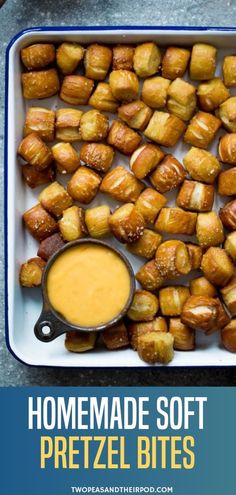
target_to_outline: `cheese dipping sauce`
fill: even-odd
[[[130,294],[131,286],[130,274],[123,260],[112,250],[104,246],[88,243],[76,246],[66,250],[60,255],[56,259],[48,271],[47,280],[47,290],[48,298],[53,308],[57,312],[68,322],[77,326],[88,327],[98,326],[106,323],[114,319],[126,305]]]

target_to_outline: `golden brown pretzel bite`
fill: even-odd
[[[44,141],[49,142],[54,140],[55,116],[55,112],[46,108],[36,107],[31,107],[27,110],[26,117],[24,127],[24,137],[32,133],[32,132],[36,132]]]
[[[97,193],[100,184],[102,179],[98,174],[84,166],[78,168],[71,178],[68,184],[67,188],[68,192],[73,199],[78,201],[84,204],[88,204],[93,200]]]
[[[41,43],[37,43],[21,49],[21,59],[25,67],[29,70],[35,70],[43,68],[50,64],[54,62],[55,58],[55,48],[53,44]]]
[[[190,56],[190,52],[188,49],[177,47],[171,46],[166,48],[162,61],[162,75],[166,78],[172,80],[176,79],[178,77],[183,77],[184,74],[187,68],[188,63]]]
[[[118,70],[122,69],[127,70],[131,70],[133,69],[133,65],[134,47],[127,45],[120,44],[113,47],[113,54],[112,69],[114,70]]]
[[[60,93],[60,97],[64,102],[75,105],[87,105],[89,99],[91,95],[94,85],[94,81],[83,76],[79,75],[66,75],[63,80]]]
[[[167,147],[171,147],[175,146],[178,141],[183,133],[186,127],[185,123],[178,117],[172,114],[165,112],[155,111],[152,116],[146,129],[143,134],[149,139],[157,143]]]
[[[28,260],[28,261],[21,265],[19,276],[19,279],[20,283],[23,287],[27,287],[29,288],[33,287],[37,287],[41,285],[42,276],[45,265],[46,264],[44,260],[39,257],[35,257]]]
[[[22,81],[23,95],[25,99],[41,99],[48,98],[57,94],[60,88],[60,83],[58,75],[56,69],[49,69],[47,70],[35,71],[22,74],[21,79]]]
[[[60,69],[64,75],[69,75],[73,73],[76,69],[83,58],[85,50],[82,46],[77,43],[64,42],[58,46],[56,53],[57,64]]]
[[[142,179],[146,177],[153,169],[155,169],[160,162],[164,157],[164,152],[157,146],[153,144],[149,143],[145,143],[134,151],[130,158],[130,167],[132,171],[138,179]]]
[[[214,188],[212,185],[208,185],[203,183],[189,180],[185,180],[182,185],[180,190],[177,196],[176,201],[177,206],[181,207],[188,210],[193,211],[204,212],[211,211],[213,205],[214,199]]]
[[[216,57],[217,51],[215,47],[211,45],[203,43],[197,43],[193,45],[191,54],[190,65],[190,78],[194,80],[208,80],[213,78],[215,74],[216,64]]]
[[[42,140],[36,133],[31,133],[26,136],[21,142],[18,148],[18,154],[31,165],[35,167],[36,169],[40,171],[47,168],[51,164],[53,160],[53,155],[50,149]]]
[[[143,183],[138,180],[135,176],[122,166],[118,166],[112,170],[107,173],[103,179],[100,187],[100,191],[108,194],[114,199],[125,203],[128,202],[135,202],[138,198],[141,192],[145,187]]]
[[[153,224],[155,221],[158,214],[161,209],[167,203],[167,198],[163,195],[151,188],[146,188],[140,194],[136,201],[136,206],[142,214],[146,222]]]
[[[83,111],[72,108],[64,108],[56,110],[56,139],[63,141],[68,142],[81,141],[81,135],[79,127],[81,118],[83,113]]]
[[[112,49],[107,46],[102,45],[95,43],[88,46],[85,53],[84,66],[85,64],[85,73],[86,77],[96,80],[101,80],[105,79],[109,69],[112,59]]]
[[[109,219],[109,224],[113,234],[120,242],[125,243],[132,243],[137,241],[143,235],[145,223],[143,218],[141,214],[137,209],[133,203],[126,203],[120,207],[115,210]]]
[[[162,243],[157,249],[155,258],[157,267],[162,277],[167,279],[174,278],[179,276],[188,274],[191,271],[192,267],[191,259],[187,245],[183,241],[171,239]]]
[[[160,76],[156,76],[144,80],[144,81],[141,93],[141,97],[145,104],[154,109],[160,109],[166,106],[168,88],[170,84],[170,80]]]
[[[151,76],[157,72],[160,65],[161,59],[161,53],[159,47],[153,42],[148,42],[138,45],[135,49],[133,63],[134,69],[139,77],[144,78]]]
[[[121,121],[113,121],[108,134],[107,143],[114,147],[123,154],[128,155],[132,154],[138,147],[141,141],[141,136],[136,132]]]
[[[206,278],[214,285],[224,287],[229,282],[232,277],[234,273],[234,267],[229,257],[224,249],[217,247],[210,247],[203,256],[201,266],[201,268]]]
[[[23,215],[23,219],[26,227],[30,233],[36,240],[41,241],[51,235],[58,231],[58,225],[54,218],[40,205],[42,204],[38,204],[26,211]]]
[[[88,233],[85,222],[85,215],[83,209],[75,205],[68,208],[63,211],[62,216],[58,223],[59,229],[64,240],[70,242],[84,237]]]
[[[152,184],[159,192],[164,193],[169,191],[175,188],[183,182],[186,176],[186,172],[182,164],[172,155],[166,155],[163,160],[156,169],[150,176],[150,180]]]
[[[184,141],[189,144],[193,146],[205,149],[209,146],[214,139],[217,132],[221,125],[221,120],[209,113],[200,111],[194,115],[194,116],[191,120],[184,135]]]

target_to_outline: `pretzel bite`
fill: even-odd
[[[25,212],[23,216],[23,219],[26,227],[30,233],[35,239],[39,241],[39,242],[58,231],[58,225],[56,221],[41,205],[42,204],[38,204],[33,207]]]
[[[225,129],[229,131],[229,132],[236,133],[236,97],[230,97],[220,105],[218,110],[217,115],[220,118]]]
[[[61,142],[56,144],[52,147],[52,151],[58,172],[62,173],[63,174],[70,174],[74,172],[79,167],[80,163],[79,157],[77,152],[73,146],[69,143]]]
[[[114,157],[114,153],[113,148],[107,145],[100,143],[84,143],[80,150],[80,161],[82,165],[86,165],[100,172],[107,172],[110,168],[112,164]]]
[[[187,121],[191,119],[195,111],[197,103],[196,92],[196,88],[192,85],[182,79],[178,78],[172,82],[168,88],[168,97],[167,107],[170,113],[175,115],[184,121]]]
[[[52,235],[41,241],[37,252],[37,255],[46,261],[58,250],[64,246],[65,244],[60,234],[56,233]]]
[[[174,355],[173,346],[174,342],[174,338],[170,333],[156,332],[150,332],[140,336],[138,342],[138,347],[137,351],[140,358],[149,364],[153,364],[158,363],[167,364],[173,359]]]
[[[115,147],[117,150],[126,155],[132,154],[138,147],[141,141],[141,136],[136,132],[130,128],[125,124],[119,121],[113,121],[110,129],[108,134],[107,143]]]
[[[81,119],[83,112],[79,110],[71,108],[64,108],[56,110],[56,139],[67,142],[81,141],[81,135],[79,127]]]
[[[162,76],[168,79],[173,80],[179,77],[183,77],[184,74],[187,68],[188,63],[190,56],[190,52],[188,49],[177,47],[169,46],[171,47],[167,47],[162,60]]]
[[[27,110],[26,118],[24,126],[24,137],[32,133],[32,132],[36,132],[40,136],[43,141],[49,142],[54,140],[55,113],[54,111],[46,108],[32,107]]]
[[[218,312],[217,323],[216,327],[209,330],[205,332],[207,334],[205,335],[210,335],[216,331],[219,330],[225,326],[230,322],[230,319],[222,303],[219,298],[215,298],[215,299],[218,304]]]
[[[43,185],[54,181],[55,179],[55,170],[51,165],[47,168],[40,171],[38,170],[33,166],[29,164],[26,164],[21,167],[23,179],[27,184],[32,189],[41,185]]]
[[[211,246],[216,246],[224,242],[224,232],[223,225],[219,216],[213,211],[206,213],[199,213],[197,218],[196,229],[196,235],[199,243],[201,247],[205,248]]]
[[[54,62],[55,58],[55,48],[53,44],[49,44],[37,43],[39,44],[34,44],[27,47],[21,49],[21,59],[25,67],[29,70],[35,70],[43,68],[50,64]]]
[[[174,348],[175,350],[184,351],[190,351],[195,349],[195,330],[182,323],[180,318],[170,318],[169,323],[169,332],[174,338]]]
[[[39,257],[35,257],[28,260],[28,261],[21,265],[19,276],[19,280],[21,285],[24,287],[32,288],[33,287],[37,287],[41,285],[42,276],[45,265],[46,264],[44,260]]]
[[[231,231],[232,230],[236,230],[236,200],[229,201],[231,202],[225,204],[224,207],[219,210],[219,215],[222,222],[227,229]]]
[[[162,276],[155,260],[154,259],[150,261],[149,261],[142,266],[140,268],[136,274],[136,276],[135,274],[137,280],[144,289],[152,291],[156,290],[160,287],[161,287],[165,280],[165,277]]]
[[[224,287],[229,281],[232,277],[234,272],[234,268],[232,263],[229,257],[224,249],[217,247],[210,247],[203,256],[201,266],[201,268],[206,278],[214,285]]]
[[[228,234],[225,241],[224,248],[233,260],[236,260],[236,232],[231,232],[233,233]]]
[[[230,312],[231,313],[236,313],[236,277],[234,276],[227,285],[223,288],[220,291],[225,304]]]
[[[142,236],[138,241],[131,244],[127,246],[128,250],[133,254],[139,256],[149,259],[152,259],[155,255],[157,248],[160,244],[162,240],[162,238],[160,234],[149,229],[144,229],[143,235]]]
[[[236,167],[226,170],[222,171],[219,175],[218,180],[218,192],[220,195],[231,196],[235,195],[236,193]]]
[[[75,105],[87,105],[93,89],[94,85],[94,81],[83,76],[79,75],[69,75],[64,77],[62,84],[60,93],[60,97],[64,102]]]
[[[181,315],[181,322],[186,325],[192,328],[197,328],[206,332],[210,331],[217,328],[217,320],[219,312],[219,307],[218,303],[216,299],[205,296],[199,296],[191,295],[186,301],[183,307]]]
[[[209,146],[214,139],[217,132],[221,125],[221,120],[209,113],[200,111],[194,115],[194,116],[191,120],[184,135],[184,141],[190,145],[205,149]]]
[[[154,226],[157,231],[161,231],[172,234],[180,234],[193,235],[195,231],[197,218],[197,214],[180,209],[182,208],[172,207],[166,208],[162,208],[156,221]]]
[[[198,245],[190,243],[187,243],[186,246],[188,250],[190,258],[191,266],[192,270],[195,270],[200,268],[203,254],[203,249]]]
[[[100,191],[108,194],[114,199],[125,203],[128,202],[135,202],[138,198],[141,192],[144,188],[144,184],[138,180],[135,176],[123,167],[119,166],[107,173],[103,179],[100,187]]]
[[[134,152],[130,158],[130,167],[132,171],[138,179],[142,179],[146,177],[153,169],[155,169],[160,162],[164,157],[164,152],[157,146],[153,144],[149,143],[145,143],[134,151]]]
[[[148,77],[154,74],[158,71],[160,65],[161,59],[161,53],[159,47],[155,43],[151,42],[148,42],[141,44],[136,47],[134,53],[133,63],[134,69],[136,73],[139,77],[144,78]]]
[[[152,111],[143,101],[139,100],[134,101],[129,103],[124,104],[118,108],[118,114],[119,118],[128,124],[132,128],[137,129],[143,131],[147,125],[152,115]]]
[[[85,68],[85,73],[86,77],[96,80],[100,81],[105,79],[109,69],[112,59],[112,50],[108,46],[100,45],[95,43],[88,46],[86,50],[84,62]]]
[[[152,293],[145,290],[136,290],[132,303],[127,313],[127,315],[131,320],[136,321],[152,321],[158,310],[159,306],[158,298]]]
[[[133,203],[126,203],[120,207],[115,210],[109,219],[109,225],[113,234],[120,242],[125,243],[132,243],[137,241],[143,235],[145,224],[144,220],[141,214],[137,209]]]
[[[159,290],[159,297],[161,314],[165,316],[178,316],[181,314],[183,306],[186,301],[190,295],[190,292],[188,288],[183,286],[173,286],[169,287],[164,287]]]
[[[60,88],[60,83],[58,75],[55,69],[46,70],[23,73],[21,77],[22,82],[23,96],[26,99],[41,99],[48,98],[57,94]]]
[[[192,267],[191,260],[188,248],[186,244],[183,241],[171,239],[162,243],[157,249],[155,257],[157,267],[162,277],[166,279],[175,278],[179,276],[186,275],[191,271]]]
[[[233,318],[221,331],[221,339],[222,343],[226,349],[230,352],[236,352],[236,318]]]
[[[236,165],[236,133],[229,133],[231,134],[226,134],[220,138],[219,145],[218,149],[219,153],[220,160],[228,164]]]
[[[158,213],[161,209],[167,203],[167,198],[163,195],[151,188],[146,188],[140,195],[137,200],[135,204],[138,209],[143,216],[145,221],[152,224],[154,223]]]
[[[144,80],[141,95],[143,101],[151,108],[156,109],[164,108],[166,104],[167,98],[167,94],[168,88],[170,84],[170,80],[164,78],[160,76],[156,76]]]
[[[226,100],[230,97],[230,93],[220,78],[213,78],[213,79],[199,84],[197,91],[198,102],[200,109],[206,112],[211,112],[215,110]]]
[[[36,133],[31,133],[24,138],[21,142],[18,148],[18,154],[26,161],[40,171],[47,168],[53,161],[53,157],[52,153],[50,149],[42,140]]]
[[[60,69],[64,75],[69,75],[73,73],[77,68],[84,56],[84,48],[77,43],[65,42],[60,44],[56,52],[56,56],[57,64]]]
[[[150,180],[152,184],[156,189],[162,193],[164,193],[174,189],[183,182],[186,176],[186,172],[184,168],[180,162],[172,155],[166,155],[164,159],[156,169],[150,176]]]
[[[96,342],[97,338],[97,333],[95,332],[87,332],[71,331],[67,333],[66,332],[65,341],[65,347],[68,351],[77,353],[86,352],[94,349],[95,347]]]
[[[235,87],[236,85],[236,56],[234,55],[224,56],[223,67],[222,67],[224,83],[227,87]]]
[[[214,286],[208,279],[203,276],[194,279],[190,281],[190,291],[191,295],[200,296],[206,296],[211,298],[216,296],[217,294],[216,288]]]
[[[73,199],[80,202],[84,204],[89,204],[93,200],[97,193],[100,184],[102,179],[98,174],[84,166],[78,168],[76,172],[73,175],[68,183],[67,188],[68,192]]]
[[[149,139],[157,143],[167,147],[171,147],[175,146],[177,142],[183,133],[186,127],[184,122],[175,115],[164,112],[155,111],[152,116],[146,129],[143,134]]]
[[[109,84],[104,82],[99,82],[95,89],[95,90],[91,96],[88,103],[90,105],[98,110],[103,111],[114,113],[116,112],[119,105],[119,102],[115,99],[113,95]]]
[[[93,141],[97,142],[105,139],[107,135],[109,127],[109,121],[108,117],[103,114],[99,111],[95,109],[85,112],[82,116],[80,122],[80,127],[81,137],[83,141]]]
[[[87,228],[85,222],[85,217],[83,209],[79,207],[74,205],[64,210],[62,214],[62,218],[59,220],[58,224],[60,232],[64,240],[70,242],[84,237],[88,233]]]
[[[204,182],[208,184],[213,184],[219,172],[221,167],[219,162],[216,157],[209,152],[205,150],[196,147],[192,147],[183,158],[183,162],[187,170],[193,179]]]
[[[137,99],[138,95],[139,87],[139,82],[137,77],[135,73],[128,70],[119,69],[121,70],[114,70],[110,73],[109,80],[110,87],[114,98],[120,101],[131,101]]]
[[[139,341],[139,337],[150,332],[163,332],[167,333],[168,332],[168,328],[165,317],[155,317],[152,321],[138,322],[130,322],[128,326],[128,331],[130,343],[134,351],[135,350],[136,351],[138,347]]]
[[[41,204],[48,212],[57,217],[60,217],[63,211],[72,205],[72,199],[68,193],[62,185],[55,181],[44,189],[39,196],[39,200]]]
[[[129,345],[129,341],[127,329],[123,321],[111,327],[106,328],[102,333],[102,339],[107,349],[112,350],[118,349],[121,348],[126,347]]]
[[[109,223],[110,215],[110,209],[108,205],[102,205],[97,207],[86,210],[85,215],[85,220],[86,226],[88,230],[89,235],[94,238],[100,238],[110,234],[111,232]]]
[[[121,44],[113,47],[113,52],[112,69],[115,70],[121,70],[119,69],[128,70],[133,70],[133,65],[134,47],[129,45]]]
[[[202,43],[196,43],[192,48],[190,63],[190,78],[194,80],[208,80],[213,78],[215,74],[216,64],[216,57],[217,51],[215,47],[211,45]]]
[[[189,180],[185,180],[177,196],[176,203],[179,207],[192,211],[205,212],[211,211],[213,206],[214,198],[214,186],[202,183]]]

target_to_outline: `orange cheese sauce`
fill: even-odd
[[[60,255],[52,265],[48,273],[47,280],[47,291],[49,300],[55,311],[59,313],[64,319],[70,323],[78,326],[89,327],[105,324],[117,316],[126,304],[129,297],[131,286],[130,276],[127,267],[121,258],[112,250],[103,246],[88,243],[67,250]]]

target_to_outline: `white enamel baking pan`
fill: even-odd
[[[223,55],[235,53],[236,31],[232,28],[127,28],[59,28],[35,28],[18,33],[8,46],[6,58],[6,113],[5,136],[5,247],[6,261],[5,282],[6,294],[5,298],[6,312],[6,341],[9,349],[16,358],[27,365],[65,367],[136,367],[146,366],[134,351],[129,349],[111,352],[105,350],[101,347],[90,353],[80,354],[69,353],[64,348],[64,340],[63,336],[50,343],[42,343],[34,337],[33,327],[40,313],[42,300],[40,289],[21,289],[18,280],[19,266],[27,259],[37,254],[37,244],[25,231],[22,224],[22,213],[36,203],[40,188],[32,191],[22,183],[19,161],[16,156],[16,149],[21,139],[26,107],[26,103],[22,98],[20,77],[21,71],[19,52],[22,47],[40,41],[48,42],[75,41],[85,44],[93,42],[112,43],[133,43],[154,40],[161,46],[177,44],[187,46],[199,41],[212,43],[219,49],[217,74],[219,74]],[[217,336],[206,337],[197,333],[197,349],[192,352],[175,352],[175,358],[169,366],[235,366],[236,356],[224,350],[220,345]],[[55,108],[64,105],[56,98],[40,101],[39,105]],[[188,148],[181,142],[173,152],[180,161]],[[129,256],[135,272],[142,262],[133,256]],[[117,163],[128,165],[127,159],[117,153]],[[92,205],[105,200],[98,196]],[[216,152],[216,142],[211,149]],[[30,105],[39,103],[30,101]],[[182,283],[179,278],[175,283]],[[197,276],[196,271],[192,276]]]

